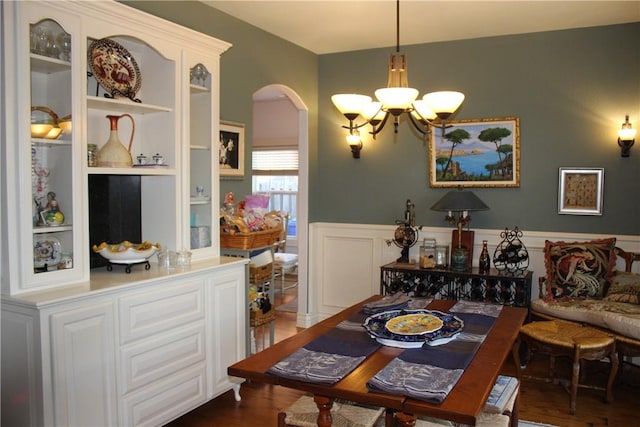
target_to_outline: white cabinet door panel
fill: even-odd
[[[148,336],[198,320],[204,319],[203,279],[192,279],[172,286],[163,286],[153,290],[148,289],[141,293],[121,298],[119,302],[120,310],[120,340],[123,345]]]
[[[133,426],[157,426],[162,425],[202,404],[206,401],[205,383],[206,373],[205,363],[200,363],[191,368],[173,376],[161,380],[152,387],[146,387],[137,392],[132,393],[123,399],[123,416],[122,425]]]
[[[204,322],[198,323],[148,340],[125,347],[122,352],[123,378],[122,384],[124,394],[128,393],[137,388],[175,373],[205,359],[205,335]]]
[[[244,267],[242,266],[236,270],[212,277],[209,292],[209,309],[212,315],[211,323],[212,353],[213,357],[210,358],[212,376],[211,381],[211,395],[215,396],[229,389],[233,385],[227,373],[227,367],[245,357],[245,347],[244,343],[246,298],[245,292]]]
[[[54,394],[55,425],[80,426],[114,425],[117,421],[114,320],[114,308],[111,300],[101,303],[52,314],[50,318],[52,358],[52,379]]]

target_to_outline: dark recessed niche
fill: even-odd
[[[93,252],[92,247],[105,241],[109,243],[117,243],[127,240],[134,243],[141,243],[141,177],[130,175],[89,175],[89,211],[90,267],[95,268],[107,265],[107,261],[100,255]]]

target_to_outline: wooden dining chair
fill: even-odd
[[[336,400],[331,408],[332,426],[339,427],[374,427],[379,419],[383,418],[384,408],[378,407],[366,406],[347,401]],[[278,413],[278,427],[317,427],[318,408],[312,396],[303,395],[292,405],[284,411]]]

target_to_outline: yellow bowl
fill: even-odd
[[[56,139],[61,135],[62,131],[62,129],[58,127],[53,127],[47,134],[45,137],[45,138],[50,139]]]
[[[31,124],[31,136],[34,138],[42,138],[46,137],[53,127],[53,125],[49,124]]]
[[[72,121],[70,120],[66,121],[59,121],[58,126],[61,128],[65,135],[71,136],[72,130]]]

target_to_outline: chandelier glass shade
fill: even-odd
[[[418,99],[419,93],[417,89],[409,87],[406,56],[399,53],[399,0],[396,0],[396,52],[390,56],[387,87],[381,88],[375,91],[376,102],[369,96],[357,94],[336,94],[331,97],[333,104],[349,121],[349,125],[342,126],[349,130],[349,135],[354,135],[356,130],[368,124],[372,126],[370,133],[374,136],[381,131],[390,115],[394,117],[394,130],[397,134],[400,115],[407,113],[412,124],[421,134],[426,135],[431,132],[431,126],[444,130],[446,126],[446,121],[460,106],[464,100],[464,94],[456,91],[439,91],[425,94],[422,99]],[[354,123],[360,116],[365,120],[359,124]]]

